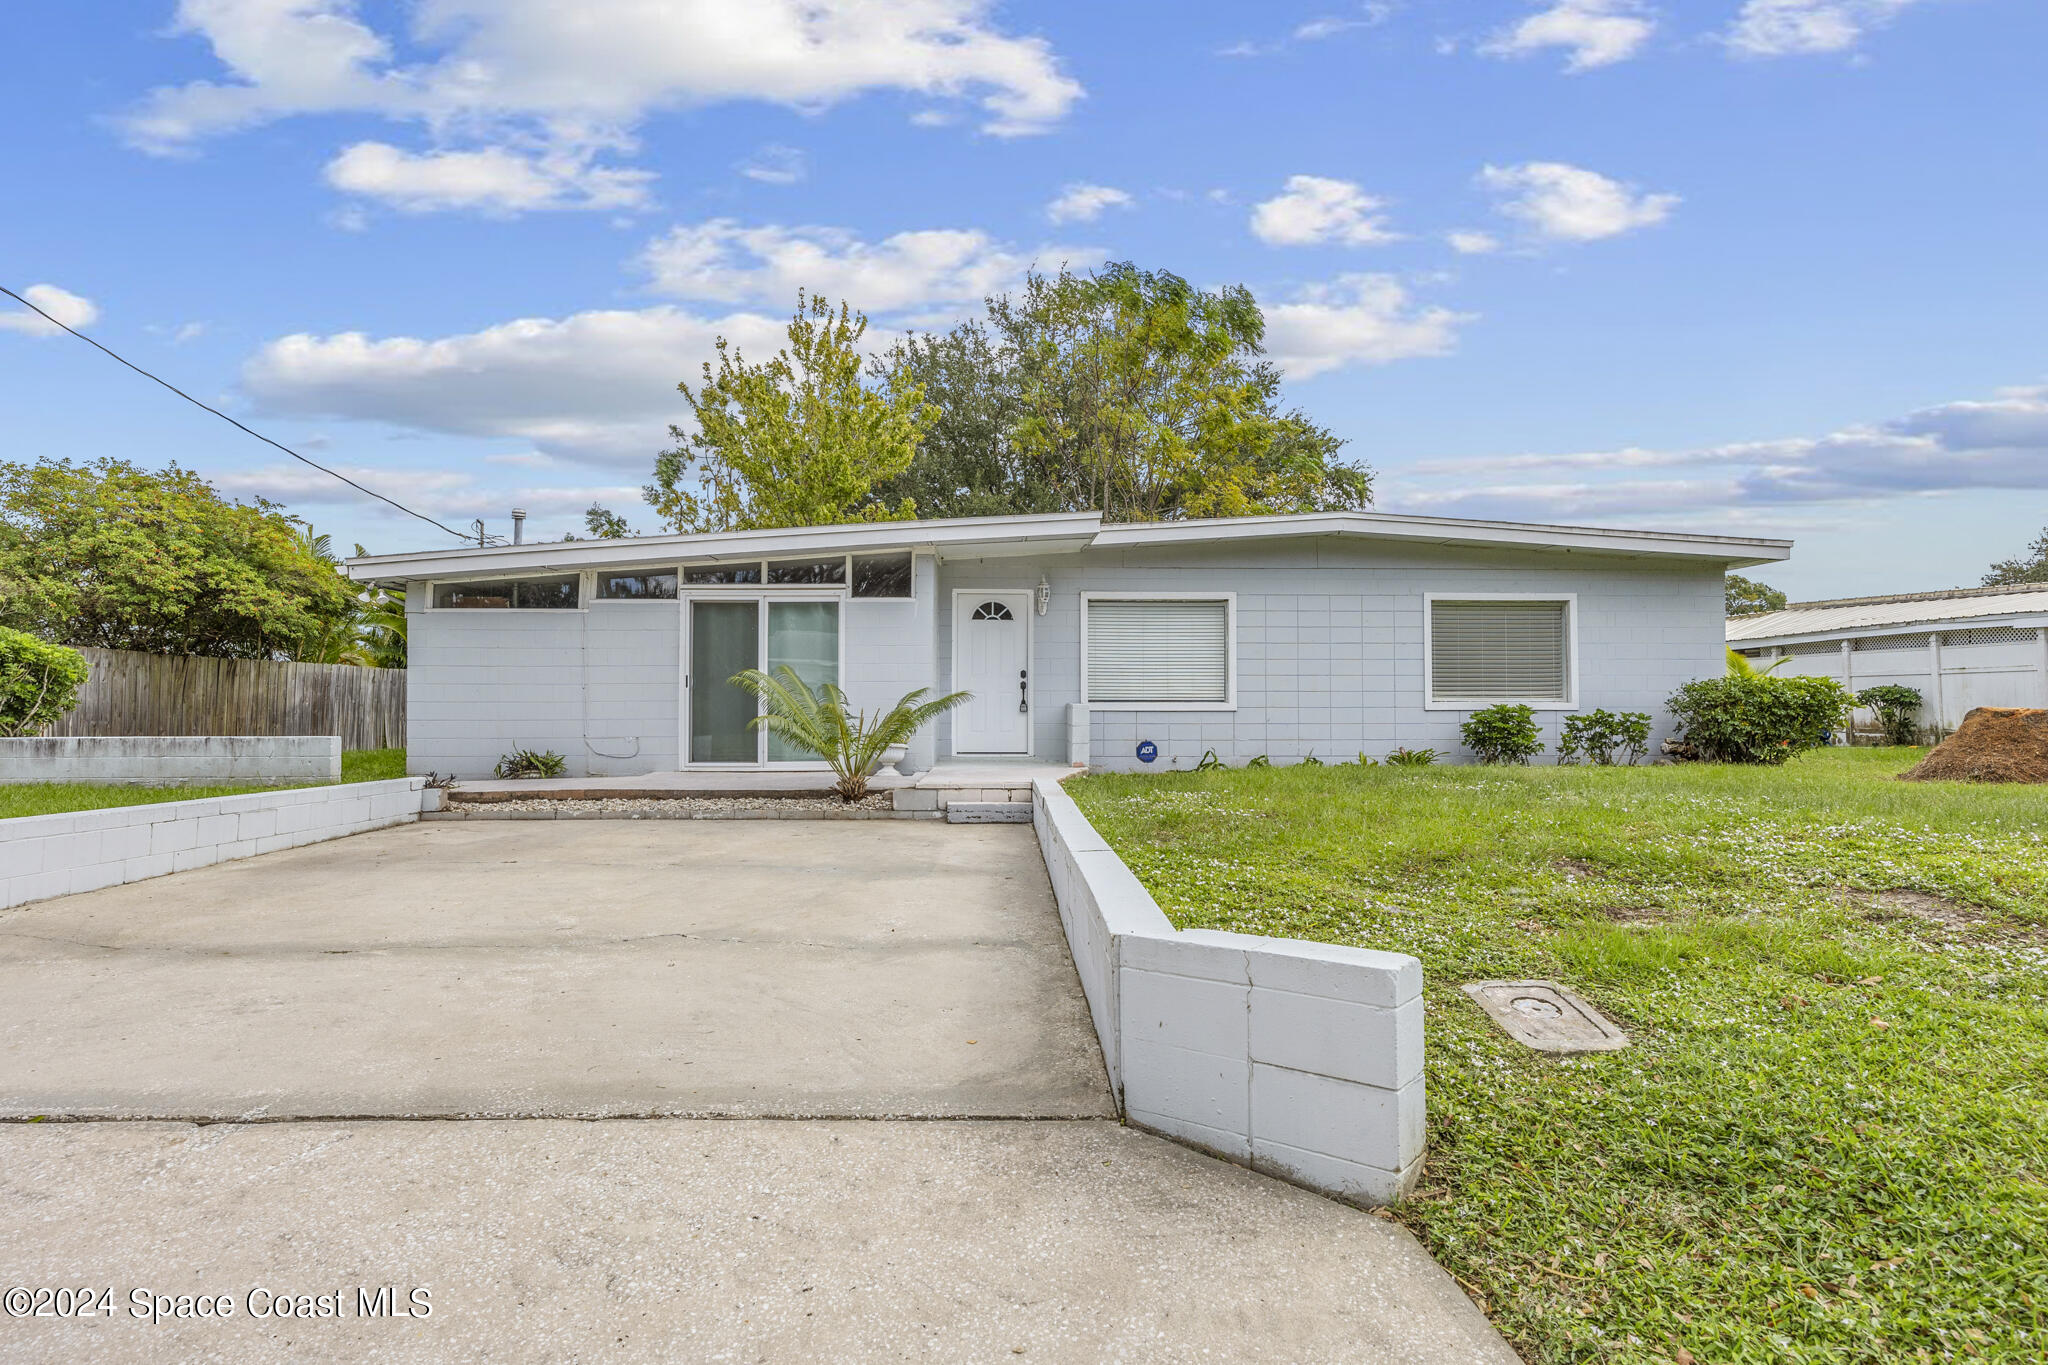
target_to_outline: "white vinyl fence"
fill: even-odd
[[[1922,696],[1921,726],[1944,735],[1954,730],[1967,712],[1979,706],[2048,708],[2048,627],[1983,626],[1974,628],[1890,633],[1763,647],[1758,662],[1767,666],[1773,658],[1785,657],[1776,674],[1833,677],[1852,692],[1886,683],[1914,687]],[[1868,723],[1868,713],[1859,711],[1859,719]]]

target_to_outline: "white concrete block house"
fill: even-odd
[[[972,691],[974,699],[918,738],[905,769],[1006,758],[1119,769],[1189,767],[1212,749],[1224,762],[1376,759],[1398,745],[1460,755],[1459,722],[1498,700],[1534,705],[1551,742],[1567,714],[1597,707],[1650,711],[1668,728],[1662,702],[1682,682],[1724,671],[1723,572],[1786,558],[1787,541],[1357,513],[1119,525],[1082,513],[507,545],[364,557],[347,562],[354,580],[405,587],[409,625],[408,770],[482,778],[514,747],[562,752],[571,775],[627,776],[684,769],[767,768],[804,762],[746,727],[756,703],[725,680],[745,667],[791,663],[808,681],[838,680],[859,707],[885,707],[912,687]]]

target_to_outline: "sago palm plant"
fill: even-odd
[[[844,693],[834,683],[823,683],[815,692],[789,665],[780,665],[772,674],[758,669],[743,670],[728,681],[761,699],[765,712],[749,723],[825,760],[835,775],[834,789],[844,802],[859,801],[868,794],[867,780],[890,746],[905,743],[922,727],[971,696],[963,691],[927,700],[928,687],[907,692],[891,709],[870,718],[867,712],[850,713]]]

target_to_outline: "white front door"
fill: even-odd
[[[1032,596],[1031,590],[959,590],[954,593],[953,652],[953,688],[970,692],[972,697],[951,714],[954,754],[1025,754],[1030,748],[1029,626]]]

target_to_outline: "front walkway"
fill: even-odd
[[[563,799],[698,796],[792,795],[825,792],[832,788],[833,776],[825,770],[693,769],[628,776],[514,780],[462,780],[453,788],[457,800],[529,799],[555,796]],[[1075,768],[1027,758],[965,758],[942,760],[932,768],[908,777],[892,772],[869,779],[871,788],[878,791],[920,790],[941,791],[1029,788],[1034,779],[1060,780],[1074,774]]]

